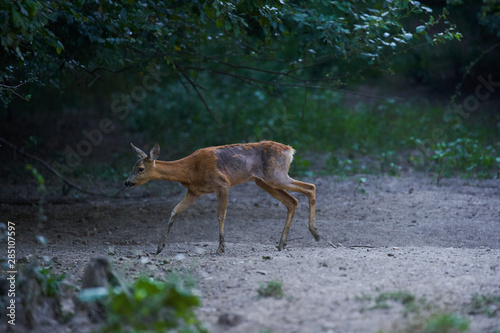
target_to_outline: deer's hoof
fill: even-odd
[[[320,237],[316,229],[317,228],[310,228],[309,226],[309,230],[317,242],[318,241],[320,240]]]
[[[280,241],[280,243],[277,247],[278,251],[282,251],[285,247],[286,246],[286,242]]]
[[[225,246],[222,245],[221,247],[220,245],[216,253],[218,255],[222,255],[225,251]]]
[[[161,253],[165,246],[165,244],[159,244],[156,251],[156,255],[159,255],[157,254]]]

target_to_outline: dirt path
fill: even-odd
[[[317,223],[322,239],[316,243],[307,229],[307,199],[297,195],[300,202],[289,236],[288,247],[280,252],[276,250],[286,214],[283,206],[253,184],[243,184],[231,190],[225,231],[226,255],[216,256],[218,233],[215,196],[205,196],[179,218],[173,228],[167,247],[159,256],[152,255],[171,209],[184,196],[180,187],[157,184],[135,190],[130,195],[146,192],[163,194],[145,199],[98,200],[72,204],[49,205],[45,207],[46,221],[42,233],[49,241],[48,247],[40,247],[34,240],[36,229],[34,218],[38,208],[1,204],[0,211],[2,220],[16,222],[18,234],[18,256],[27,261],[44,256],[52,258],[55,271],[69,274],[69,279],[78,283],[88,258],[108,255],[117,270],[128,277],[144,274],[161,278],[166,272],[181,269],[196,278],[203,305],[197,313],[212,332],[352,332],[402,331],[441,313],[455,312],[470,321],[470,332],[496,332],[500,327],[500,309],[493,309],[497,316],[489,317],[485,313],[471,314],[471,302],[473,295],[500,296],[500,184],[499,180],[477,181],[458,179],[444,179],[441,186],[436,186],[432,179],[419,175],[408,175],[402,178],[370,176],[363,186],[365,194],[355,189],[359,179],[314,178],[305,180],[317,184]],[[280,281],[285,296],[280,299],[258,297],[257,288],[273,280]],[[397,299],[404,294],[412,295],[417,310],[408,310],[408,304]],[[381,303],[375,299],[383,294],[390,299]]]

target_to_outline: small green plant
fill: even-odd
[[[164,282],[155,280],[145,277],[138,278],[129,288],[116,287],[109,291],[108,298],[105,302],[108,316],[108,324],[101,330],[105,332],[163,332],[173,330],[181,332],[208,332],[197,318],[193,310],[201,304],[200,300],[183,281],[179,277],[172,275]]]
[[[374,304],[366,310],[385,309],[390,309],[389,301],[390,301],[402,304],[405,308],[405,316],[410,313],[418,313],[422,305],[424,308],[426,303],[424,299],[418,299],[413,295],[407,292],[399,291],[393,292],[384,292],[375,297],[363,294],[362,296],[355,298],[359,301],[368,302],[374,302]]]
[[[474,175],[482,179],[495,177],[494,173],[500,166],[500,158],[498,157],[500,145],[484,145],[477,139],[464,138],[459,138],[454,141],[448,142],[440,142],[435,145],[433,158],[437,164],[438,180],[440,179],[450,171],[458,171],[463,172],[469,177]]]
[[[384,292],[375,297],[364,294],[355,299],[363,302],[374,302],[374,305],[364,310],[391,309],[391,301],[398,303],[404,306],[404,317],[408,317],[408,323],[405,327],[398,329],[392,332],[405,333],[457,333],[469,331],[469,320],[459,314],[439,311],[431,304],[423,298],[417,298],[413,295],[407,292],[399,291],[393,292]]]
[[[47,244],[47,240],[44,236],[40,234],[43,227],[42,223],[48,219],[44,214],[44,204],[46,192],[45,181],[44,177],[38,172],[38,170],[29,164],[26,165],[26,170],[30,171],[36,180],[38,185],[37,189],[40,195],[38,211],[37,216],[38,221],[36,233],[37,234],[36,238],[40,244],[44,246]]]
[[[280,299],[284,297],[284,293],[282,289],[282,284],[281,282],[276,280],[271,280],[273,281],[270,281],[266,284],[261,284],[257,291],[259,296],[262,297],[272,297],[276,299]]]
[[[378,158],[376,159],[379,161],[380,165],[380,171],[384,173],[387,173],[392,176],[398,176],[399,174],[399,167],[396,162],[396,152],[393,150],[389,150],[385,152],[382,152]]]
[[[484,314],[489,317],[495,317],[500,311],[500,295],[487,296],[485,295],[473,295],[471,301],[469,312],[471,314]]]
[[[354,192],[353,194],[355,195],[357,190],[359,189],[360,193],[365,194],[366,194],[366,192],[362,185],[365,184],[367,179],[363,177],[359,177],[358,179],[358,183],[354,190]]]
[[[61,286],[67,276],[64,274],[54,274],[51,267],[43,267],[45,268],[38,267],[34,267],[33,270],[35,274],[35,278],[40,286],[40,290],[42,295],[48,297],[54,298],[58,298],[62,293]]]
[[[375,298],[375,304],[374,308],[389,308],[387,302],[392,301],[400,303],[406,307],[404,308],[412,309],[416,308],[415,302],[417,297],[407,292],[398,291],[396,292],[392,292],[382,293]]]
[[[46,218],[44,214],[44,207],[43,209],[45,196],[46,194],[45,181],[44,177],[40,174],[36,168],[29,164],[26,165],[26,170],[30,171],[37,181],[38,187],[37,189],[40,195],[38,218],[39,222],[43,222]]]
[[[469,323],[468,319],[457,314],[453,313],[446,313],[438,312],[436,313],[432,313],[425,316],[418,316],[405,327],[392,331],[395,333],[453,333],[467,332],[469,328]]]
[[[461,316],[457,314],[451,313],[444,313],[442,314],[436,314],[430,317],[426,321],[423,326],[422,332],[429,333],[453,333],[466,332],[469,328],[469,323],[468,319]]]

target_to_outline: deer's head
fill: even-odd
[[[149,155],[140,149],[136,147],[131,143],[131,147],[140,159],[136,162],[133,168],[132,172],[124,184],[127,187],[132,187],[141,185],[152,179],[154,172],[155,162],[159,156],[160,152],[160,147],[158,143],[155,144],[150,151]]]

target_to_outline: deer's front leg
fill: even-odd
[[[178,215],[185,210],[195,202],[199,197],[199,195],[193,193],[188,190],[186,195],[173,210],[169,220],[167,229],[165,233],[161,239],[158,245],[156,254],[159,254],[164,248],[166,244],[167,238],[173,224]]]
[[[216,254],[221,254],[225,252],[224,231],[224,222],[225,220],[228,201],[228,187],[221,187],[217,193],[218,203],[218,210],[219,232],[219,246]]]

